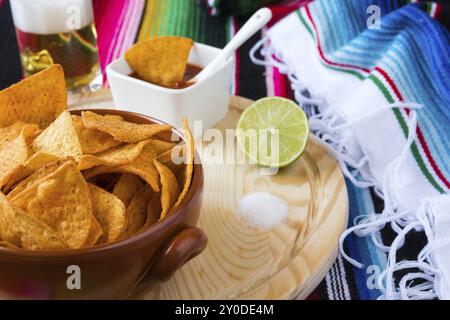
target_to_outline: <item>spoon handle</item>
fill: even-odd
[[[272,13],[270,9],[266,8],[262,8],[253,14],[249,20],[244,24],[232,39],[225,47],[222,52],[221,56],[226,60],[245,42],[268,23],[272,17]]]
[[[195,77],[194,81],[198,81],[207,77],[224,63],[225,63],[232,54],[245,42],[252,36],[268,23],[272,17],[272,13],[270,9],[266,8],[262,8],[255,13],[251,17],[242,27],[225,47],[219,55],[210,63],[206,66],[200,74]]]

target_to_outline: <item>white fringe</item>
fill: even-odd
[[[364,268],[364,265],[347,255],[344,250],[344,242],[348,235],[354,233],[360,237],[369,236],[378,248],[388,253],[387,266],[378,279],[379,286],[383,294],[379,299],[433,299],[439,296],[439,272],[433,263],[430,253],[438,246],[443,245],[435,241],[433,233],[434,213],[427,199],[423,200],[419,208],[401,210],[396,192],[400,180],[399,171],[403,162],[416,138],[417,117],[416,110],[423,106],[415,103],[393,103],[361,118],[348,122],[339,116],[327,102],[323,95],[312,91],[301,80],[301,76],[284,64],[281,52],[276,52],[272,45],[263,46],[270,39],[266,37],[259,41],[250,51],[250,58],[254,64],[278,68],[280,72],[288,76],[295,94],[295,98],[309,116],[310,129],[320,140],[337,160],[344,175],[356,186],[362,188],[373,187],[377,195],[384,200],[385,206],[383,212],[357,217],[353,225],[340,236],[339,247],[342,256],[355,267]],[[372,117],[378,113],[392,108],[411,109],[408,121],[408,135],[406,143],[400,155],[389,164],[386,169],[381,182],[370,174],[371,159],[365,155],[357,159],[352,156],[351,151],[347,147],[347,142],[351,135],[350,125]],[[396,261],[396,253],[404,245],[405,237],[411,230],[424,231],[428,240],[428,244],[419,255],[416,261]],[[378,232],[389,223],[397,235],[390,247],[383,244]],[[419,272],[409,273],[402,277],[396,286],[394,279],[394,272],[415,267]],[[263,59],[256,57],[258,51]]]

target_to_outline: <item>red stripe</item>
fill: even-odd
[[[427,145],[423,133],[418,125],[416,131],[418,139],[424,151],[426,157],[435,173],[439,177],[446,187],[450,189],[450,183],[443,174],[440,170],[433,158],[431,153]],[[331,65],[342,67],[348,67],[358,69],[363,71],[367,73],[371,73],[369,69],[361,68],[357,66],[350,66],[348,65],[335,63],[326,59],[322,51],[320,40],[317,28],[310,11],[308,5],[306,5],[305,9],[309,19],[315,31],[317,42],[317,47],[320,55],[323,60],[327,63]],[[394,82],[390,77],[384,70],[379,67],[374,68],[383,76],[393,90],[398,99],[403,102],[404,100],[400,92]],[[408,115],[410,110],[406,109]]]
[[[443,174],[432,157],[431,153],[427,145],[423,133],[418,125],[416,131],[418,139],[431,166],[437,175],[446,186],[448,188],[450,188],[450,183]],[[399,100],[404,103],[404,100],[400,92],[396,86],[394,82],[384,70],[378,67],[374,68],[382,75],[391,87]],[[409,115],[410,109],[405,109],[406,113]]]
[[[424,137],[418,125],[417,128],[417,136],[422,147],[429,162],[436,174],[442,181],[445,185],[446,187],[450,189],[450,183],[443,174],[432,157],[431,153],[427,145]]]
[[[270,22],[268,23],[268,27],[272,26],[286,16],[301,7],[312,1],[313,0],[287,0],[289,1],[284,1],[281,3],[277,3],[269,6],[272,12],[272,18]]]
[[[403,102],[404,100],[400,92],[396,86],[394,82],[384,70],[379,67],[375,67],[375,70],[379,72],[386,80],[393,90],[399,100]]]
[[[319,52],[321,58],[328,64],[344,68],[356,69],[359,70],[369,73],[370,71],[369,69],[357,66],[350,65],[346,64],[336,63],[331,61],[326,58],[323,52],[320,44],[320,40],[317,27],[311,15],[308,4],[307,6],[306,4],[305,9],[307,14],[313,26],[316,35],[317,41],[317,48]]]
[[[437,5],[434,17],[433,18],[437,20],[439,19],[442,11],[442,4],[437,4]]]

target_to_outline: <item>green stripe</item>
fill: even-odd
[[[169,2],[171,1],[167,2],[163,5],[163,10],[162,14],[163,16],[162,18],[160,27],[158,31],[158,35],[167,35],[168,33],[168,27],[169,23],[168,23],[171,14],[171,5],[173,5]]]
[[[432,3],[430,2],[426,2],[426,10],[428,14],[429,15],[431,16],[432,7]]]
[[[380,80],[372,74],[370,76],[369,74],[369,79],[371,79],[376,85],[380,90],[386,99],[389,103],[394,103],[395,101],[392,97],[387,89],[381,81],[382,80]]]
[[[421,171],[426,178],[435,189],[442,194],[445,193],[429,171],[421,155],[415,141],[411,146],[411,151]],[[377,77],[371,74],[367,77],[379,88],[383,95],[389,103],[394,103],[395,101],[388,90],[382,82]],[[406,120],[398,108],[392,108],[394,114],[406,138],[409,132]],[[354,70],[343,69],[335,66],[331,66],[322,61],[322,64],[326,66],[327,68],[346,73],[352,74],[362,81],[367,78]],[[315,36],[302,15],[301,11],[299,9],[297,13],[302,23],[316,42]]]
[[[427,179],[433,186],[436,190],[442,194],[446,192],[442,189],[429,171],[423,159],[420,154],[420,152],[415,141],[411,146],[411,150],[414,157],[419,167],[424,175]],[[401,112],[397,107],[391,110],[393,110],[395,117],[396,117],[406,138],[408,136],[409,130],[405,119]]]
[[[429,171],[424,161],[421,156],[418,147],[415,141],[411,146],[411,150],[414,157],[419,167],[424,175],[427,179],[440,193],[444,193],[444,191],[435,180]],[[390,104],[395,102],[393,98],[387,89],[384,85],[378,78],[373,75],[368,76],[370,78],[383,94],[386,99]],[[397,119],[404,134],[405,138],[407,138],[409,133],[407,122],[398,108],[392,108],[393,111],[396,118]]]
[[[302,15],[301,10],[298,10],[296,11],[302,23],[310,34],[313,39],[315,38],[312,30],[307,23]]]
[[[229,17],[226,22],[225,27],[226,37],[226,41],[228,42],[230,41],[232,37],[231,32],[231,27],[232,19],[234,18],[230,17]]]
[[[427,179],[440,193],[444,193],[444,191],[435,180],[429,171],[419,152],[416,142],[411,145],[411,150],[416,161],[420,168],[422,172]],[[386,99],[390,104],[395,102],[393,98],[387,89],[384,85],[378,78],[371,74],[369,77],[379,89],[383,94]],[[407,138],[409,133],[407,122],[398,108],[393,108],[394,115],[398,121],[403,132],[405,137]]]

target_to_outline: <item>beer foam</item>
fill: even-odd
[[[92,0],[11,0],[10,2],[14,23],[17,28],[24,32],[45,35],[67,32],[80,29],[87,26],[93,22],[93,15]]]

